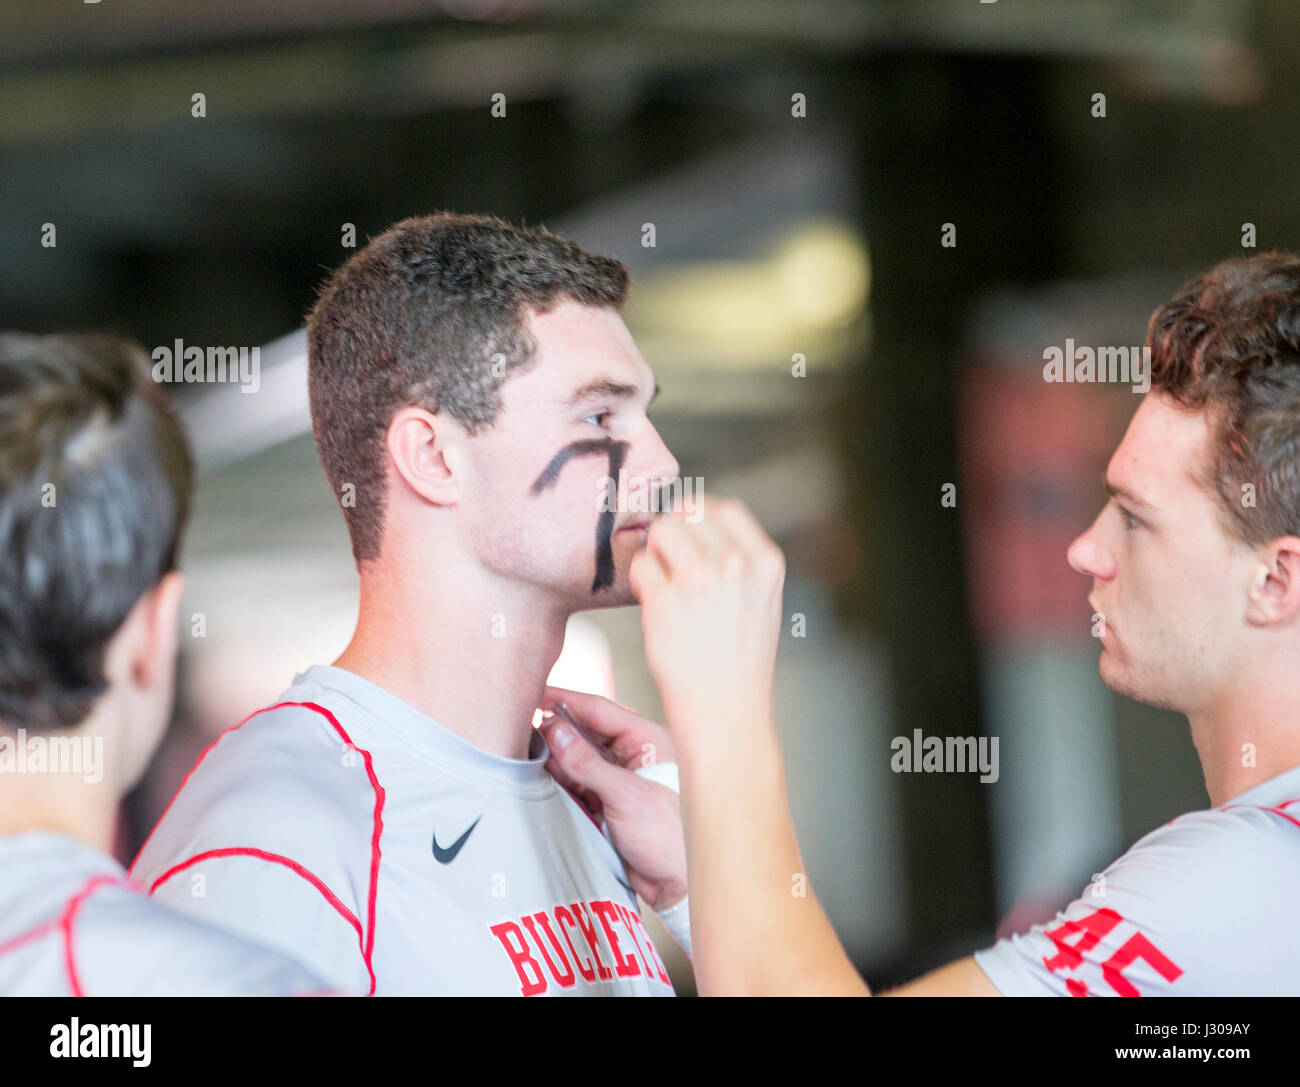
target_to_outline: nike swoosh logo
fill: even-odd
[[[455,858],[482,817],[481,815],[450,847],[444,848],[439,845],[436,836],[436,831],[433,832],[432,847],[433,856],[440,864],[450,864]]]
[[[629,893],[635,897],[636,893],[630,885],[622,879],[616,876],[615,878],[618,883],[626,889]]]

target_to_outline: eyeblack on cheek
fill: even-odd
[[[608,457],[608,477],[617,480],[628,448],[628,443],[607,438],[575,441],[559,450],[530,487],[530,494],[536,496],[553,486],[566,463],[575,456],[587,456],[603,453]],[[597,521],[595,547],[596,571],[591,590],[593,594],[612,585],[614,578],[614,563],[612,551],[612,536],[615,517],[615,510],[603,510]]]

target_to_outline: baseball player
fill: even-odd
[[[267,995],[323,992],[326,984],[295,962],[150,900],[108,853],[119,801],[142,774],[170,716],[182,578],[174,566],[191,490],[190,454],[162,390],[150,380],[142,350],[110,337],[30,335],[0,332],[0,550],[6,557],[0,584],[0,995]]]
[[[1181,816],[1140,839],[1057,917],[895,990],[898,995],[1300,995],[1300,944],[1286,937],[1300,891],[1300,494],[1300,258],[1270,253],[1227,261],[1185,286],[1151,318],[1152,385],[1106,469],[1110,498],[1092,526],[1068,549],[1071,566],[1092,578],[1091,606],[1101,643],[1100,675],[1114,691],[1186,714],[1201,763],[1211,807]],[[660,687],[681,766],[689,861],[695,973],[703,993],[868,994],[815,898],[791,895],[791,875],[804,871],[789,814],[770,701],[784,569],[780,553],[742,506],[711,503],[696,524],[676,514],[657,523],[630,576],[642,609],[648,663]],[[566,782],[621,807],[628,774],[597,759],[584,740],[558,721],[547,728]],[[593,698],[579,708],[586,726],[612,745],[658,726]]]
[[[443,214],[401,222],[353,256],[324,286],[308,324],[312,422],[323,466],[344,513],[361,579],[360,617],[351,642],[336,662],[309,667],[275,702],[221,735],[191,771],[131,868],[157,900],[284,950],[339,986],[373,994],[672,995],[674,987],[638,913],[638,893],[688,947],[684,851],[675,792],[637,777],[638,797],[665,830],[620,842],[621,859],[601,831],[601,814],[574,800],[546,771],[551,753],[532,721],[572,612],[629,603],[629,561],[645,542],[652,489],[679,470],[646,414],[657,386],[619,314],[629,290],[626,268],[541,229],[521,229],[487,217]],[[604,818],[615,841],[622,820]]]

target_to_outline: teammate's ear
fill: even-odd
[[[1300,614],[1300,538],[1288,536],[1274,541],[1264,550],[1252,569],[1246,618],[1252,625],[1265,626],[1289,622]]]
[[[135,622],[138,626],[130,663],[132,681],[140,688],[152,688],[173,675],[178,648],[180,607],[184,586],[184,575],[174,570],[168,573],[148,592],[139,600],[128,623]]]
[[[437,505],[453,505],[457,497],[457,484],[446,455],[450,439],[454,438],[457,428],[454,422],[417,407],[409,406],[398,411],[390,422],[387,432],[387,448],[394,467],[408,486],[423,499]]]

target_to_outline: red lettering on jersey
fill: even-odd
[[[623,977],[641,976],[641,970],[636,958],[621,952],[618,937],[610,923],[610,919],[619,920],[617,909],[613,902],[605,900],[598,900],[590,903],[591,908],[595,911],[607,936],[614,955],[618,976]]]
[[[595,927],[587,916],[585,903],[575,902],[571,907],[581,929],[591,949],[596,962],[600,980],[607,980],[612,977],[613,973],[601,958]]]
[[[1043,960],[1048,970],[1075,969],[1083,963],[1083,953],[1091,950],[1125,918],[1113,910],[1104,908],[1078,921],[1064,921],[1054,929],[1043,931],[1057,947],[1058,953]],[[1138,932],[1129,938],[1101,967],[1104,980],[1121,996],[1134,997],[1141,995],[1138,989],[1121,973],[1137,959],[1144,959],[1170,984],[1183,974],[1182,970],[1166,956],[1142,933]],[[1087,984],[1071,977],[1066,982],[1067,991],[1073,996],[1085,996],[1089,991]],[[1081,934],[1073,945],[1067,943],[1066,936]]]
[[[578,973],[588,983],[643,976],[672,987],[671,979],[638,912],[610,899],[561,905],[520,917],[518,922],[508,920],[488,927],[499,940],[518,976],[523,995],[530,996],[548,992],[547,972],[560,989],[576,986]],[[613,954],[614,970],[607,966],[601,954],[601,943],[593,917],[598,919]],[[571,934],[575,928],[581,931],[593,957],[582,956]],[[636,952],[625,952],[626,940],[631,939]],[[545,964],[545,972],[534,952],[535,947]],[[621,925],[627,934],[620,938],[617,927]]]
[[[628,909],[627,914],[644,939],[644,946],[648,949],[650,957],[654,964],[655,970],[663,984],[671,986],[671,981],[665,966],[647,930],[641,917],[636,913]]]
[[[508,921],[490,926],[490,931],[500,940],[520,979],[522,995],[527,996],[537,995],[546,992],[548,985],[539,965],[530,952],[519,926],[513,922]],[[517,946],[512,946],[509,936],[513,938]],[[529,977],[529,969],[534,977]]]
[[[621,903],[615,902],[614,904],[623,925],[630,935],[641,961],[645,968],[645,975],[649,978],[654,976],[654,972],[649,962],[633,925],[629,909]]]
[[[1122,971],[1138,958],[1145,959],[1166,981],[1172,983],[1184,972],[1154,946],[1143,933],[1137,933],[1118,949],[1114,955],[1102,965],[1104,978],[1119,995],[1135,997],[1141,995],[1136,987],[1122,976]]]
[[[576,977],[573,969],[568,962],[551,927],[549,915],[541,910],[530,917],[526,915],[520,919],[539,948],[553,978],[563,988],[573,987],[576,983]],[[565,969],[565,973],[561,974],[556,968],[544,943],[537,933],[535,923],[541,925]]]
[[[618,908],[623,916],[625,924],[631,933],[646,966],[646,975],[649,979],[657,975],[664,984],[671,986],[671,982],[650,936],[637,912],[619,903]]]
[[[586,981],[594,982],[597,976],[591,960],[580,957],[568,931],[576,926],[573,916],[565,906],[561,905],[555,908],[557,923],[564,935],[574,962],[579,972]]]
[[[1057,946],[1058,954],[1050,958],[1044,957],[1044,965],[1051,971],[1077,968],[1083,961],[1082,953],[1093,949],[1104,936],[1124,919],[1116,912],[1108,908],[1103,908],[1078,921],[1063,920],[1054,930],[1045,930],[1044,934]],[[1082,934],[1073,946],[1066,942],[1066,937],[1076,933]]]

